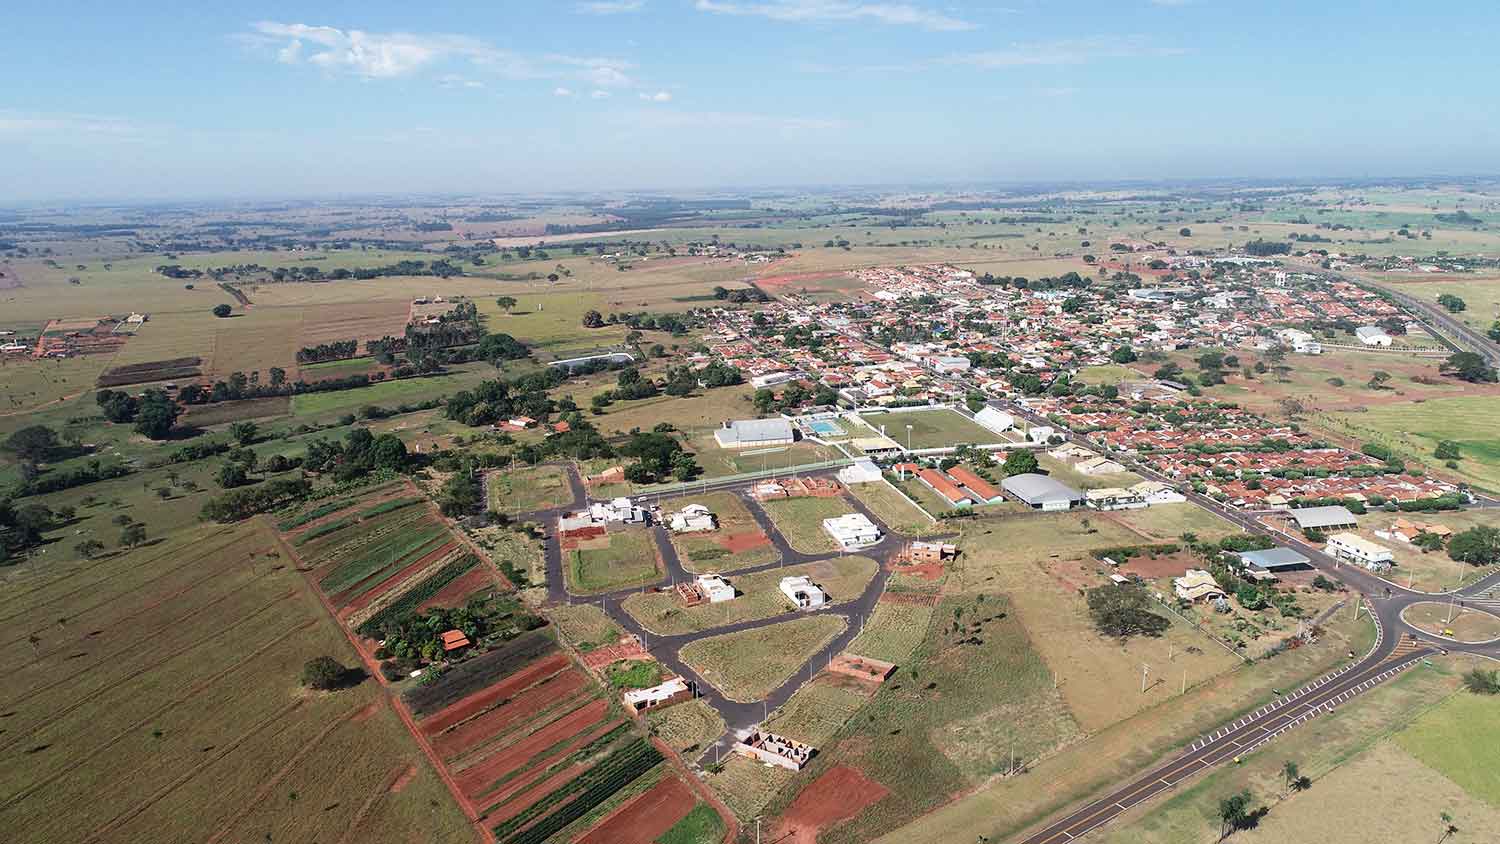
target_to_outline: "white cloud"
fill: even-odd
[[[626,13],[639,11],[646,5],[645,0],[596,0],[592,2],[582,2],[577,4],[577,10],[583,14],[606,15]]]
[[[574,93],[570,88],[558,86],[554,89],[553,94],[559,97],[570,97],[574,95]]]
[[[15,136],[57,133],[82,134],[123,138],[138,138],[146,132],[146,128],[128,119],[106,116],[58,113],[30,113],[0,110],[0,136]]]
[[[640,99],[652,102],[663,103],[672,101],[672,95],[668,92],[664,91],[660,91],[654,94],[642,93],[638,95]]]
[[[905,3],[869,2],[856,2],[852,0],[767,0],[763,2],[739,2],[735,0],[696,0],[695,8],[701,11],[727,15],[754,16],[785,22],[874,21],[882,24],[912,26],[933,31],[964,31],[976,29],[977,25],[936,11]]]
[[[263,21],[252,24],[250,32],[239,37],[252,45],[276,47],[276,60],[288,64],[309,64],[333,73],[347,73],[370,79],[385,79],[409,76],[433,66],[463,64],[516,78],[533,78],[541,73],[530,61],[469,36],[450,34],[374,33],[361,30],[304,24]]]
[[[816,132],[842,129],[848,125],[844,120],[833,118],[783,116],[738,112],[695,112],[664,109],[649,109],[630,112],[616,118],[626,120],[635,128],[662,130],[700,129],[717,130],[749,130],[795,132]]]
[[[591,92],[590,97],[597,100],[609,98],[611,96],[610,92],[604,90],[596,89]]]
[[[634,69],[635,65],[628,61],[604,57],[583,57],[553,54],[546,57],[546,61],[572,68],[571,75],[594,87],[603,88],[621,88],[634,86],[635,80],[626,72]]]
[[[960,64],[989,69],[1032,66],[1047,66],[1081,64],[1098,59],[1177,56],[1186,53],[1185,49],[1152,45],[1139,36],[1102,37],[1016,44],[1004,49],[993,50],[954,55],[947,60],[949,64]]]

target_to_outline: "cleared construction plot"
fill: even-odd
[[[648,629],[659,635],[673,635],[699,632],[742,622],[758,620],[795,612],[796,608],[777,587],[783,577],[807,576],[824,589],[832,603],[850,600],[860,595],[876,573],[878,565],[867,557],[849,556],[793,566],[779,567],[734,578],[730,580],[739,595],[731,600],[685,607],[674,590],[631,595],[622,602],[622,607]]]
[[[846,619],[833,615],[819,615],[694,641],[681,649],[680,655],[683,660],[730,699],[743,702],[759,700],[778,688],[804,666],[806,661],[847,627]]]

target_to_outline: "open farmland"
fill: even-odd
[[[874,561],[864,557],[850,556],[787,567],[779,567],[734,578],[730,581],[739,595],[732,600],[686,607],[672,590],[631,595],[622,602],[622,607],[649,630],[659,635],[673,635],[699,632],[742,622],[760,620],[797,611],[777,586],[782,578],[806,575],[825,589],[834,604],[858,597],[879,568]]]
[[[83,564],[53,567],[11,583],[0,606],[6,628],[19,633],[3,649],[10,679],[3,694],[7,716],[0,752],[11,758],[0,815],[16,842],[79,840],[223,841],[255,839],[330,840],[380,821],[380,835],[452,841],[468,840],[467,824],[370,679],[342,692],[311,693],[297,685],[303,662],[327,654],[347,665],[359,663],[346,638],[319,606],[290,562],[279,554],[274,537],[256,522],[232,527],[194,528],[152,546]]]
[[[753,629],[696,640],[681,649],[681,658],[729,698],[738,701],[755,701],[763,698],[793,676],[815,654],[847,627],[845,618],[833,615],[815,615]]]

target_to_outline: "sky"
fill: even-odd
[[[82,3],[61,0],[8,7],[0,59],[0,200],[183,199],[694,189],[737,187],[1243,178],[1339,178],[1500,172],[1500,4],[1490,0],[995,0],[505,0],[436,4],[345,2]]]

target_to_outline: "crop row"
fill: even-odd
[[[294,544],[299,546],[323,536],[328,535],[357,523],[357,519],[353,517],[345,517],[324,524],[310,530],[297,537]]]
[[[376,637],[386,622],[398,620],[416,609],[421,603],[434,595],[444,587],[470,570],[478,563],[478,559],[473,553],[465,553],[407,591],[396,600],[380,610],[358,626],[357,631],[361,636]]]
[[[448,533],[446,527],[440,524],[432,524],[423,528],[401,532],[378,543],[362,555],[339,566],[319,582],[325,593],[331,594],[341,592],[355,585],[371,575],[382,571],[435,541],[447,541]]]
[[[341,499],[322,504],[308,511],[281,521],[277,525],[278,529],[283,532],[289,531],[320,518],[351,506],[356,503],[354,499]]]
[[[309,549],[304,555],[314,566],[340,565],[362,554],[364,550],[393,532],[399,532],[424,523],[437,523],[431,514],[420,508],[407,511],[401,511],[361,524],[361,531],[332,537],[329,543],[320,543],[318,547]]]
[[[602,751],[630,732],[632,726],[622,722],[582,747],[562,758],[551,762],[541,774],[536,777],[536,781],[543,782],[565,769],[586,759]],[[520,767],[486,787],[481,797],[495,792],[505,787],[509,782],[531,770],[529,765]],[[547,759],[560,747],[574,740],[577,736],[568,736],[557,744],[537,754],[540,759]]]
[[[638,738],[614,752],[598,765],[564,784],[519,814],[494,828],[496,839],[507,839],[505,844],[538,844],[601,804],[662,761],[661,753],[643,738]],[[531,827],[513,835],[519,829],[574,793],[575,798]]]
[[[534,660],[555,650],[557,645],[547,630],[534,630],[482,655],[468,659],[449,669],[436,684],[428,686],[417,686],[407,692],[404,696],[413,713],[421,717],[482,689],[515,672]]]
[[[381,503],[359,513],[359,518],[362,520],[407,507],[425,500],[421,496],[395,499]]]

